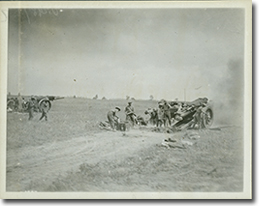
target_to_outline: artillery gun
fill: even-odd
[[[198,128],[202,129],[205,128],[209,128],[213,123],[213,116],[214,118],[213,112],[212,103],[207,100],[209,99],[205,98],[199,98],[191,102],[173,101],[168,103],[172,106],[171,111],[171,117],[175,120],[172,126],[174,130],[181,130],[184,128]],[[198,126],[198,122],[195,121],[195,115],[199,115],[199,118],[200,122]],[[176,109],[175,105],[177,105],[181,106],[181,109]]]
[[[47,111],[51,110],[52,104],[51,102],[55,100],[64,99],[64,97],[48,96],[36,96],[34,100],[35,102],[35,112],[40,112],[42,107],[43,107],[43,104],[45,104],[45,109],[47,105]],[[10,112],[18,112],[18,107],[19,109],[19,101],[17,97],[10,97],[8,98],[7,99],[7,111]],[[29,97],[28,96],[26,101],[24,97],[22,99],[21,107],[21,111],[19,111],[20,112],[28,112],[29,101]]]

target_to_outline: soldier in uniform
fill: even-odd
[[[144,113],[147,115],[151,116],[150,117],[148,121],[151,125],[156,125],[157,121],[157,117],[158,119],[157,114],[157,109],[156,108],[152,109],[153,108],[148,108]]]
[[[134,107],[132,106],[132,102],[130,101],[129,100],[128,104],[125,109],[126,119],[126,121],[130,122],[132,125],[133,127],[136,122],[136,114],[134,112]]]
[[[166,127],[168,125],[171,126],[171,113],[170,109],[173,108],[169,105],[171,104],[168,104],[166,100],[162,100],[159,102],[159,106],[162,108],[164,115],[164,123]]]
[[[22,112],[23,110],[23,106],[22,108],[23,103],[23,99],[21,95],[19,94],[21,93],[18,93],[17,102],[18,106],[17,104],[18,108],[18,112]]]
[[[194,115],[194,121],[196,126],[197,124],[198,129],[202,129],[203,123],[203,118],[204,112],[202,110],[204,106],[205,108],[206,104],[201,103],[196,112]]]
[[[157,113],[158,111],[157,115],[157,119],[156,126],[159,127],[160,127],[165,123],[164,118],[164,112],[162,107],[160,106],[159,106],[158,110]]]
[[[117,126],[117,125],[119,122],[119,118],[116,114],[117,111],[118,113],[121,109],[118,107],[114,107],[116,108],[112,110],[107,113],[107,117],[110,125],[113,130],[115,130]]]
[[[173,118],[173,120],[172,120],[174,123],[178,121],[181,121],[182,119],[181,114],[180,114],[182,111],[182,103],[175,103],[172,107],[172,113],[171,111]]]
[[[47,101],[43,101],[41,105],[41,108],[40,109],[42,113],[42,115],[39,120],[39,121],[43,119],[44,117],[46,122],[47,121],[47,117],[48,107],[49,106]]]
[[[152,125],[157,125],[158,117],[158,110],[155,108],[154,107],[151,113],[151,119],[152,123],[151,121]]]
[[[31,96],[30,100],[29,98],[28,106],[29,116],[29,120],[33,119],[33,115],[35,107],[36,107],[36,103],[34,102],[36,102],[36,98],[34,96]]]

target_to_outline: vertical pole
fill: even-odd
[[[186,102],[186,88],[184,88],[184,102]]]
[[[21,9],[18,9],[18,91],[17,89],[18,93],[21,93],[21,68],[22,70],[21,65],[21,31],[22,33],[21,28]]]

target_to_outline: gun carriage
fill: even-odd
[[[213,116],[214,118],[213,112],[212,103],[207,100],[209,99],[205,98],[199,98],[191,102],[189,102],[173,101],[168,103],[173,107],[170,109],[171,113],[171,117],[175,120],[172,126],[174,128],[177,130],[180,130],[187,127],[190,128],[209,128],[213,123]],[[201,121],[200,122],[196,121],[195,118],[196,114],[198,116],[197,120]],[[180,109],[176,109],[179,108],[175,105],[177,105],[182,108]]]
[[[28,97],[26,101],[23,97],[19,103],[18,97],[11,97],[7,98],[7,111],[10,112],[28,112],[29,100],[29,98]],[[47,96],[35,96],[34,100],[35,108],[34,107],[35,112],[40,112],[44,104],[45,108],[47,107],[47,111],[49,111],[51,109],[52,105],[52,101],[60,99],[62,99],[65,97]],[[20,109],[19,108],[19,104],[21,104]]]

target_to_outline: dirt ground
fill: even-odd
[[[49,121],[38,122],[40,114],[36,114],[34,121],[28,122],[28,114],[14,113],[8,113],[7,120],[7,154],[6,183],[7,191],[121,191],[134,191],[138,192],[161,191],[169,191],[178,192],[185,191],[208,192],[222,192],[226,191],[235,192],[243,191],[243,128],[236,126],[216,126],[212,129],[198,131],[194,129],[175,133],[155,132],[152,126],[134,128],[126,132],[101,130],[98,126],[99,121],[105,121],[107,111],[117,105],[123,108],[127,102],[120,100],[107,100],[65,99],[53,102],[53,107],[49,113]],[[138,114],[143,114],[145,108],[156,106],[156,102],[148,101],[135,101],[134,105]],[[177,141],[166,145],[164,140],[169,139]],[[123,119],[123,112],[118,115]]]

